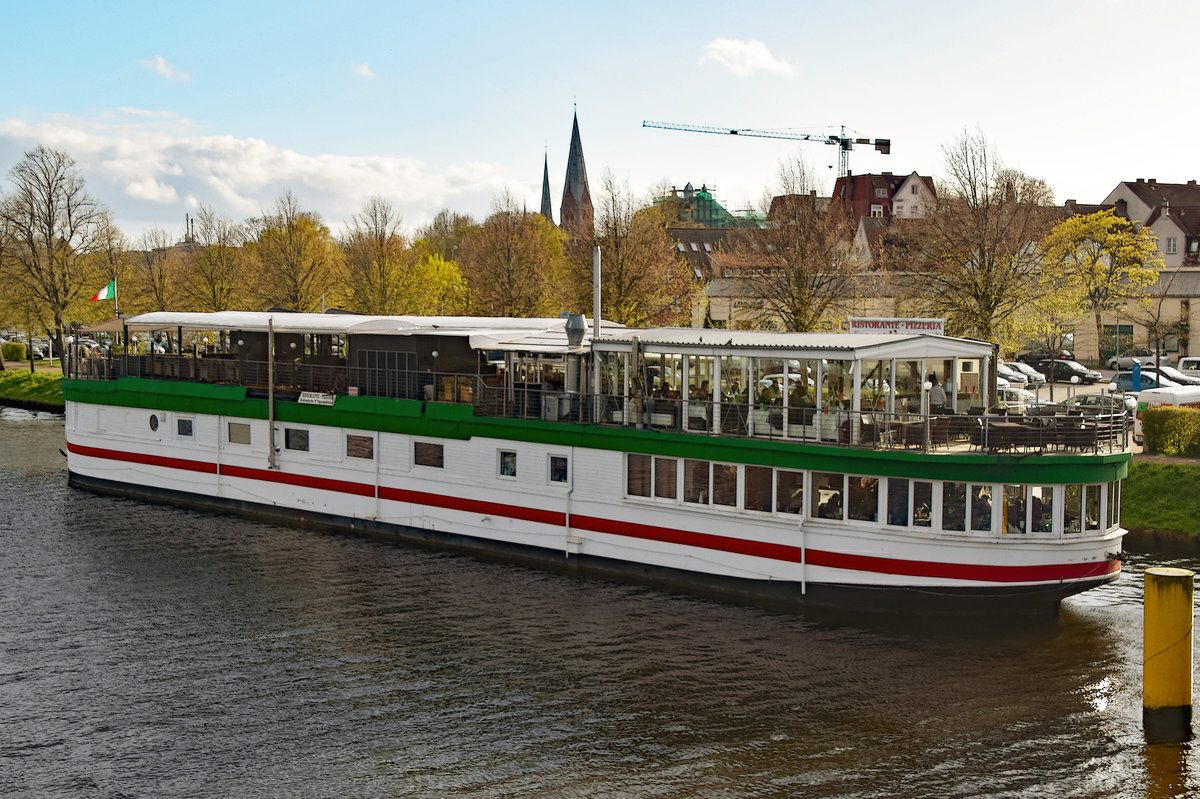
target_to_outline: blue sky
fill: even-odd
[[[442,2],[107,2],[49,2],[5,4],[6,42],[0,53],[0,170],[6,171],[36,142],[73,155],[93,195],[110,206],[119,225],[133,240],[155,224],[178,236],[185,216],[202,202],[239,221],[268,207],[287,188],[337,232],[372,194],[389,198],[411,231],[446,207],[482,218],[505,189],[533,210],[539,206],[543,155],[548,155],[555,215],[560,203],[573,108],[578,112],[590,183],[596,195],[605,170],[640,197],[659,185],[708,184],[729,208],[757,205],[776,184],[780,162],[799,155],[832,184],[837,149],[823,144],[740,138],[642,128],[643,120],[830,133],[892,139],[890,156],[859,147],[850,156],[852,171],[943,174],[943,148],[967,131],[981,131],[1006,165],[1048,180],[1058,201],[1100,202],[1119,181],[1149,176],[1168,183],[1198,178],[1195,135],[1197,111],[1188,89],[1196,62],[1186,36],[1200,24],[1200,4],[1154,0],[963,2],[608,2],[603,4]]]

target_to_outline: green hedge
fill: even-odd
[[[1167,407],[1156,407],[1143,410],[1142,426],[1144,439],[1144,452],[1151,454],[1180,455],[1200,456],[1200,410],[1191,408]]]
[[[6,342],[0,346],[0,356],[5,362],[16,361],[23,361],[27,359],[27,350],[25,344],[16,342]]]

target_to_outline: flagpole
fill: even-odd
[[[119,318],[119,304],[117,288],[117,281],[115,276],[113,280],[114,293],[113,297],[114,301],[114,313],[115,317]]]

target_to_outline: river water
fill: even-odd
[[[1141,571],[1150,564],[1200,568],[1200,562],[1133,557],[1121,582],[1065,601],[1059,619],[1005,626],[959,622],[929,626],[920,619],[781,614],[618,583],[575,578],[351,537],[304,531],[85,493],[67,488],[61,420],[5,410],[0,416],[0,759],[0,796],[42,797],[1180,797],[1200,794],[1200,746],[1146,746],[1141,728]]]

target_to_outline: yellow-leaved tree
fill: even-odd
[[[1102,311],[1114,309],[1126,300],[1144,297],[1146,289],[1157,281],[1164,266],[1153,231],[1125,218],[1116,216],[1111,209],[1090,214],[1071,216],[1055,226],[1043,243],[1043,283],[1052,290],[1076,298],[1079,313],[1089,312],[1093,315],[1097,334],[1097,362],[1102,361]]]

